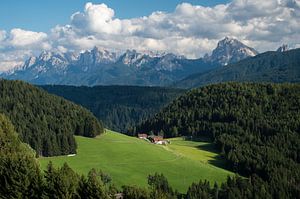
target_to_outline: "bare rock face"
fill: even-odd
[[[248,57],[252,57],[257,55],[259,53],[254,49],[252,48],[247,46],[239,41],[238,40],[227,37],[226,36],[223,40],[219,41],[216,49],[214,49],[211,56],[206,56],[206,60],[213,62],[218,63],[222,65],[228,65],[226,64],[237,62]]]
[[[289,50],[289,48],[287,44],[284,44],[278,48],[277,51],[278,52],[285,52]]]

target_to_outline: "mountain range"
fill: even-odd
[[[244,59],[250,56],[254,56],[259,53],[255,50],[245,45],[237,40],[226,37],[226,38],[220,41],[210,56],[206,55],[204,58],[194,59],[188,59],[183,56],[176,55],[171,53],[155,53],[151,52],[145,53],[138,52],[135,50],[129,50],[120,54],[95,47],[91,50],[88,50],[78,54],[70,52],[65,53],[44,51],[37,57],[31,57],[27,60],[21,66],[17,67],[12,70],[1,74],[1,77],[7,79],[17,79],[26,81],[35,84],[84,85],[88,86],[101,85],[127,85],[166,86],[171,85],[178,81],[183,79],[192,74],[201,73]]]
[[[300,82],[300,49],[287,50],[287,46],[284,45],[276,51],[271,51],[260,54],[256,56],[247,58],[235,63],[224,66],[202,73],[194,74],[174,84],[174,87],[185,88],[195,88],[201,86],[222,82],[234,81],[237,82],[271,82],[275,83],[290,82]]]

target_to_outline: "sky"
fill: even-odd
[[[4,0],[0,2],[0,26],[2,29],[9,30],[17,27],[20,28],[30,30],[47,32],[53,27],[58,24],[65,24],[69,23],[71,14],[72,14],[78,11],[83,11],[84,7],[87,2],[91,2],[95,4],[104,3],[115,10],[115,16],[122,19],[140,17],[149,15],[155,11],[159,11],[172,12],[179,3],[186,2],[190,3],[194,5],[213,6],[222,3],[226,3],[230,0],[187,0],[183,1],[179,0],[103,0],[92,1],[80,0],[25,0],[27,1],[19,0]]]
[[[237,39],[261,52],[275,49],[284,43],[293,48],[300,47],[300,0],[187,0],[183,1],[177,0],[99,0],[95,1],[73,0],[28,0],[24,1],[16,0],[2,0],[0,4],[0,71],[5,71],[23,63],[30,56],[36,56],[44,50],[64,53],[70,51],[78,52],[91,49],[95,46],[114,51],[124,51],[128,49],[135,49],[139,51],[147,51],[170,52],[192,58],[199,58],[206,53],[210,54],[220,40],[227,36]]]

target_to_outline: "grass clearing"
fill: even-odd
[[[205,143],[201,143],[189,141],[184,141],[180,139],[171,139],[171,144],[167,146],[161,146],[152,144],[140,139],[131,137],[118,133],[107,130],[106,133],[96,138],[88,138],[76,136],[76,140],[78,145],[77,155],[73,157],[61,156],[55,157],[39,158],[42,169],[45,169],[49,161],[52,161],[55,166],[62,166],[66,161],[70,167],[80,174],[86,174],[92,168],[100,169],[111,175],[113,181],[117,186],[130,185],[147,186],[147,176],[156,172],[163,173],[168,179],[171,186],[182,192],[186,192],[187,188],[193,182],[197,182],[201,179],[205,179],[209,180],[213,183],[215,181],[219,183],[225,181],[227,176],[233,174],[221,168],[214,166],[211,162],[217,159],[217,154],[213,152],[199,148],[199,144],[205,145]]]
[[[223,159],[222,160],[219,154],[218,154],[213,145],[213,143],[203,142],[191,141],[187,141],[180,137],[181,138],[174,138],[170,139],[171,143],[171,144],[167,146],[173,151],[177,153],[180,155],[193,160],[199,162],[203,164],[209,164],[209,165],[214,167],[223,168],[225,167],[225,163]]]

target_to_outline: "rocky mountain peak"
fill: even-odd
[[[53,55],[53,53],[49,51],[41,51],[43,52],[39,55],[38,59],[44,61],[49,61],[47,60],[51,59],[52,55]]]
[[[226,65],[230,63],[236,62],[246,58],[254,56],[258,54],[258,52],[254,49],[233,38],[225,37],[224,39],[218,42],[216,49],[214,49],[211,56],[207,56],[204,58],[208,61],[216,62],[222,65]]]
[[[287,44],[284,44],[278,48],[277,51],[278,52],[284,52],[289,50],[289,48]]]
[[[31,57],[27,60],[25,61],[24,65],[27,67],[29,67],[35,64],[37,60],[37,57],[31,56],[33,57]]]
[[[126,51],[122,56],[121,54],[120,60],[123,64],[128,65],[133,65],[140,66],[146,62],[148,61],[149,56],[138,52],[135,50],[126,50]]]
[[[97,48],[99,47],[94,47],[91,51],[87,50],[82,53],[80,53],[79,59],[79,63],[83,65],[88,66],[99,64],[105,64],[112,63],[116,61],[117,57],[116,53],[112,52],[103,49]]]

